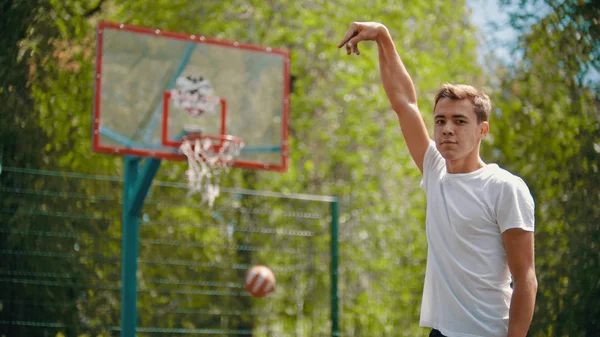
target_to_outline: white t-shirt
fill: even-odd
[[[509,307],[512,294],[511,279],[501,233],[510,228],[519,228],[529,231],[534,231],[534,202],[527,186],[522,179],[492,163],[473,172],[461,174],[451,174],[446,171],[445,161],[436,148],[435,143],[431,141],[424,158],[422,187],[427,195],[426,229],[428,245],[426,273],[421,309],[420,326],[435,328],[448,337],[506,337],[508,328]]]

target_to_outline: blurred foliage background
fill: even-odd
[[[495,163],[525,178],[536,201],[536,265],[540,287],[530,336],[600,336],[600,143],[600,4],[587,0],[500,0],[510,19],[507,24],[519,34],[509,63],[493,51],[482,56],[478,46],[489,38],[473,24],[466,0],[399,1],[241,0],[206,1],[162,0],[4,0],[0,5],[0,149],[3,171],[0,175],[0,336],[118,336],[119,315],[120,201],[123,158],[91,153],[90,145],[96,22],[107,20],[286,48],[292,52],[291,161],[289,172],[282,174],[233,170],[223,181],[225,187],[336,196],[340,197],[340,316],[341,336],[420,336],[428,333],[417,325],[426,253],[424,226],[425,197],[418,187],[420,174],[411,160],[379,81],[376,46],[364,44],[360,57],[347,56],[335,47],[352,21],[381,21],[389,27],[398,49],[417,86],[420,107],[430,127],[433,95],[443,82],[466,82],[482,88],[492,97],[491,137],[483,145],[483,160]],[[327,279],[328,258],[327,209],[321,204],[309,205],[289,200],[270,201],[259,198],[222,198],[222,207],[231,211],[223,221],[215,218],[170,184],[182,182],[184,167],[182,163],[163,163],[144,211],[147,221],[141,235],[140,258],[153,262],[140,267],[139,326],[175,329],[211,329],[218,336],[233,330],[261,336],[314,336],[326,334],[329,315]],[[204,265],[187,266],[179,262],[249,263],[268,259],[282,268],[303,267],[298,279],[283,277],[282,289],[273,302],[256,302],[246,297],[197,293],[211,282],[238,293],[234,280],[241,269],[207,270]],[[240,223],[247,230],[243,236],[230,235],[229,226]],[[178,330],[148,329],[146,335],[171,335]],[[253,227],[283,232],[253,237]],[[241,246],[249,243],[260,250],[249,256]],[[292,252],[303,251],[301,264],[285,248]],[[211,225],[210,229],[184,225],[189,223]],[[168,297],[151,291],[169,288]],[[219,246],[201,246],[204,241]],[[168,268],[158,262],[170,261]]]

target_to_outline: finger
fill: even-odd
[[[346,43],[346,50],[348,55],[352,54],[350,53],[356,53],[357,55],[361,54],[358,52],[358,45],[356,44],[351,43],[353,42],[350,42]]]
[[[353,52],[357,54],[358,55],[360,55],[360,53],[358,49],[358,43],[363,40],[360,34],[358,34],[352,38],[346,43],[347,49],[351,49],[351,52]]]
[[[344,37],[340,43],[338,44],[338,48],[340,48],[346,44],[355,34],[355,30],[353,26],[346,32],[346,33]]]
[[[353,24],[349,30],[346,33],[344,37],[340,43],[338,44],[338,48],[340,48],[346,44],[350,39],[358,35],[358,33],[356,29],[356,26]]]

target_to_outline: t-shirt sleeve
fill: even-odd
[[[505,231],[512,228],[519,228],[528,231],[534,231],[535,223],[535,206],[533,198],[526,184],[521,178],[515,176],[503,182],[500,190],[499,199],[496,205],[496,210],[497,222],[501,232]]]
[[[420,186],[426,193],[427,191],[428,181],[431,181],[430,176],[440,174],[445,167],[445,162],[443,158],[437,149],[434,141],[431,139],[429,145],[424,156],[423,169],[423,176],[421,181]]]

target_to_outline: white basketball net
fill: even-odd
[[[188,158],[188,169],[186,172],[190,194],[200,193],[202,197],[202,202],[207,202],[211,208],[216,198],[220,193],[220,189],[219,185],[222,172],[227,172],[231,166],[234,159],[238,157],[243,147],[243,142],[228,139],[222,140],[214,140],[210,138],[202,138],[204,139],[184,140],[180,147],[181,152]],[[221,147],[215,147],[213,143],[221,143]]]

